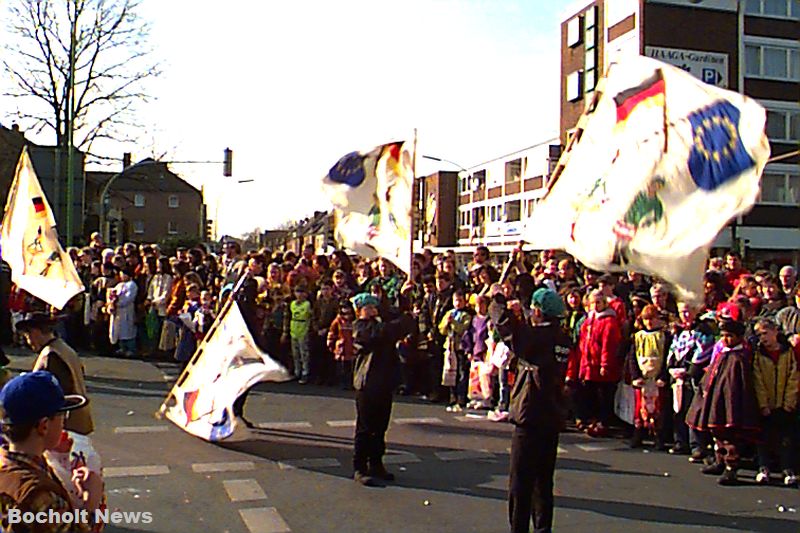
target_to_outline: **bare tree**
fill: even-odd
[[[146,82],[159,74],[158,64],[152,60],[152,51],[148,45],[149,27],[137,16],[138,0],[13,0],[9,7],[8,29],[13,38],[4,48],[2,63],[13,86],[5,95],[16,97],[20,102],[17,118],[36,132],[50,130],[55,133],[57,146],[67,147],[70,115],[69,103],[73,98],[74,120],[73,145],[97,159],[104,159],[91,151],[97,140],[130,141],[137,126],[134,114],[136,105],[147,100]],[[74,84],[70,82],[70,51],[74,43]]]

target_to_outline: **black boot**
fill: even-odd
[[[725,470],[725,465],[720,462],[715,462],[705,467],[700,471],[704,474],[709,475],[718,475],[722,474]]]
[[[630,448],[634,449],[642,447],[643,439],[643,432],[641,428],[635,428],[632,436],[630,442]]]
[[[729,467],[725,467],[724,471],[718,480],[718,484],[725,486],[737,485],[737,473],[736,469]]]
[[[387,471],[381,460],[377,461],[371,461],[370,466],[368,471],[370,475],[381,480],[386,481],[394,481],[396,476],[392,473]]]
[[[366,465],[360,462],[359,460],[358,464],[354,464],[354,472],[353,479],[358,483],[365,486],[371,486],[369,487],[379,486],[378,480],[370,475],[369,470]]]

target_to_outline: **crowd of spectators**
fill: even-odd
[[[629,438],[632,448],[649,443],[657,450],[686,456],[724,484],[734,482],[743,460],[752,458],[757,483],[770,483],[772,471],[779,472],[782,484],[796,485],[798,430],[798,357],[800,342],[800,289],[793,266],[749,272],[735,253],[709,259],[702,303],[678,301],[668,285],[638,273],[614,274],[594,272],[558,251],[528,253],[515,249],[508,261],[495,263],[488,248],[478,245],[470,261],[459,261],[454,252],[414,254],[408,277],[386,259],[367,260],[338,251],[323,256],[307,245],[300,254],[263,249],[246,253],[232,240],[216,255],[199,246],[164,255],[157,246],[129,244],[107,249],[96,235],[87,246],[69,250],[87,289],[59,314],[59,333],[77,348],[125,357],[172,358],[185,364],[232,293],[257,344],[291,370],[299,383],[352,388],[354,296],[365,292],[377,297],[379,317],[386,322],[404,314],[414,318],[417,330],[396,343],[401,372],[400,394],[442,404],[448,411],[483,410],[491,421],[507,421],[515,370],[514,343],[500,336],[492,323],[492,307],[501,306],[525,318],[535,289],[546,287],[559,293],[566,307],[561,323],[573,343],[564,372],[565,403],[575,429],[595,438]],[[44,308],[41,302],[13,288],[8,300],[13,322]]]

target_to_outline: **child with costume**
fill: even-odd
[[[745,441],[755,441],[760,429],[753,377],[752,353],[744,340],[745,326],[742,322],[730,319],[722,319],[719,324],[720,340],[715,348],[713,357],[687,415],[687,424],[695,429],[709,432],[713,438],[715,450],[715,462],[703,469],[703,474],[720,475],[719,482],[722,486],[736,484],[741,446]]]

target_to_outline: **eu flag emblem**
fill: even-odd
[[[364,181],[365,173],[363,165],[365,157],[357,152],[351,152],[342,157],[331,169],[328,176],[334,182],[348,185],[352,187],[356,187]]]
[[[737,176],[745,170],[754,166],[754,162],[743,146],[738,130],[740,115],[739,108],[726,101],[720,101],[692,113],[688,117],[692,128],[693,142],[688,162],[689,170],[694,181],[699,188],[706,191],[711,191]]]

